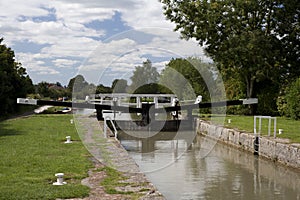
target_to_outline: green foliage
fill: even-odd
[[[127,82],[127,80],[121,79],[116,79],[112,82],[112,86],[111,86],[113,93],[126,93],[128,85]]]
[[[158,73],[156,68],[152,66],[152,61],[148,60],[144,62],[142,66],[136,66],[132,76],[131,79],[132,83],[129,88],[129,92],[134,93],[159,93],[157,84],[159,79],[159,73]]]
[[[278,96],[277,99],[276,103],[278,112],[280,116],[287,116],[287,106],[286,97],[284,96]]]
[[[97,94],[102,93],[111,93],[112,91],[113,90],[109,87],[105,86],[102,84],[101,84],[97,86],[96,91]]]
[[[293,119],[299,120],[300,118],[300,78],[297,79],[297,80],[292,83],[287,91],[286,98],[287,105],[287,110],[288,116],[289,116]]]
[[[69,92],[68,88],[63,87],[59,82],[55,83],[50,83],[43,81],[36,85],[37,97],[42,98],[47,98],[47,97],[51,99],[57,99],[65,97],[70,97],[71,95],[70,90]]]
[[[180,31],[183,38],[187,39],[194,38],[198,41],[200,45],[205,45],[206,50],[216,63],[223,74],[237,73],[246,86],[244,92],[247,97],[255,97],[255,84],[260,86],[260,82],[266,79],[277,82],[280,81],[283,85],[291,77],[300,76],[300,70],[298,66],[299,60],[299,14],[300,4],[298,0],[270,1],[256,1],[232,0],[218,1],[196,0],[178,1],[180,0],[160,0],[164,5],[164,13],[168,19],[176,24],[175,31]]]
[[[92,163],[88,158],[90,155],[82,144],[74,126],[69,122],[73,115],[38,115],[25,118],[4,121],[0,123],[0,153],[1,157],[0,162],[0,199],[60,199],[80,197],[86,197],[89,193],[89,187],[81,185],[81,180],[87,176],[88,169],[92,167]],[[60,172],[65,173],[65,181],[69,184],[62,186],[54,186],[51,184],[57,180],[54,174]],[[67,135],[72,136],[73,144],[63,144]]]
[[[72,98],[77,99],[84,100],[86,96],[87,96],[91,94],[95,94],[97,88],[96,87],[94,84],[89,84],[82,75],[77,75],[77,76],[71,79],[70,80],[67,87],[72,94]]]
[[[9,115],[14,113],[19,110],[15,100],[19,97],[26,97],[26,94],[33,93],[34,89],[32,82],[30,78],[26,73],[26,69],[21,66],[21,63],[16,63],[15,58],[14,51],[10,48],[3,44],[2,43],[3,39],[0,38],[0,81],[1,79],[0,88],[0,115],[1,117]]]
[[[204,63],[199,59],[190,57],[186,59],[179,58],[173,59],[166,65],[166,68],[162,72],[160,79],[160,84],[163,85],[175,94],[176,94],[179,99],[184,100],[188,100],[195,99],[198,95],[202,95],[204,101],[210,101],[210,97],[217,91],[217,81],[215,72],[214,65],[208,63]]]
[[[246,98],[245,87],[246,89],[246,87],[243,81],[239,75],[239,74],[234,71],[230,72],[232,73],[228,73],[224,74],[222,78],[223,78],[226,94],[227,99],[231,100],[242,99]],[[243,105],[239,105],[237,106],[233,106],[227,107],[227,114],[234,114],[241,115],[248,114],[249,112],[249,108]]]

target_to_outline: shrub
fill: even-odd
[[[276,103],[277,105],[278,112],[280,116],[286,116],[288,115],[287,106],[286,96],[282,95],[283,96],[278,96]]]
[[[295,81],[293,82],[287,91],[286,97],[287,105],[287,112],[290,117],[294,119],[299,120],[300,118],[300,77]]]

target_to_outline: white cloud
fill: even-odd
[[[140,28],[151,27],[159,27],[171,29],[175,27],[169,22],[165,20],[165,16],[163,14],[162,5],[159,1],[139,0],[140,1],[136,1],[135,6],[131,8],[122,10],[124,15],[123,16],[124,22],[125,20],[128,24],[128,25],[136,29]]]
[[[34,73],[38,75],[43,74],[48,74],[50,75],[59,74],[60,72],[56,70],[52,67],[47,67],[46,64],[47,66],[46,62],[40,59],[40,54],[23,53],[19,53],[16,57],[17,61],[22,61],[23,66],[26,68],[28,73]]]
[[[55,65],[56,67],[61,68],[70,68],[76,64],[77,64],[80,62],[76,60],[66,59],[54,59],[56,60],[52,61]]]
[[[6,0],[1,0],[0,2],[1,12],[0,16],[5,16],[10,19],[14,19],[18,18],[19,15],[26,16],[32,17],[37,16],[42,16],[47,15],[47,10],[43,9],[44,6],[46,6],[45,3],[40,3],[43,1],[37,0],[30,0],[26,1],[16,0],[4,1]]]
[[[173,33],[174,25],[165,20],[165,16],[163,14],[162,5],[159,1],[139,0],[116,0],[112,1],[100,0],[61,0],[51,1],[29,0],[25,1],[17,0],[8,1],[0,0],[0,7],[6,9],[2,9],[0,15],[0,31],[7,45],[12,46],[18,42],[23,41],[27,41],[36,44],[48,44],[36,54],[32,54],[29,48],[27,53],[21,53],[15,49],[18,60],[27,68],[27,71],[33,74],[57,74],[62,72],[62,70],[71,69],[75,70],[81,60],[87,60],[79,70],[102,70],[111,65],[114,71],[125,72],[142,63],[146,59],[147,54],[156,57],[163,57],[174,56],[178,54],[183,56],[194,55],[203,55],[202,49],[198,47],[196,43],[188,42],[178,39],[178,34]],[[131,27],[151,36],[152,40],[145,44],[139,44],[140,40],[147,38],[135,38],[137,35],[132,34],[131,39],[113,39],[109,42],[98,41],[107,32],[106,27],[101,27],[96,30],[90,27],[84,25],[95,20],[100,21],[111,19],[114,15],[116,11],[120,12],[122,20],[126,25]],[[160,61],[152,65],[158,66],[166,61]],[[50,16],[49,20],[44,20]],[[162,28],[152,28],[154,27],[164,27]],[[68,79],[71,77],[66,77],[63,79]],[[34,80],[38,82],[42,80]]]

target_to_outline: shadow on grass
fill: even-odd
[[[23,134],[22,131],[17,130],[13,129],[10,125],[6,124],[0,122],[0,137],[11,136],[15,136]]]

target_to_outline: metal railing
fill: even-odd
[[[108,127],[107,123],[107,121],[108,119],[111,123],[114,130],[114,136],[116,140],[117,138],[117,133],[118,133],[114,123],[113,122],[113,121],[110,116],[106,116],[104,119],[104,129],[103,133],[104,131],[104,135],[107,139],[107,128],[109,128],[109,129],[112,133],[112,130]]]
[[[275,139],[276,137],[276,129],[277,121],[276,117],[266,116],[254,116],[254,132],[255,136],[261,136],[261,133],[262,119],[267,119],[268,121],[268,134],[269,138],[271,135],[271,131],[272,119],[273,121],[273,131],[274,129],[273,135]],[[257,124],[256,122],[258,118],[259,120],[259,128],[257,133]]]

